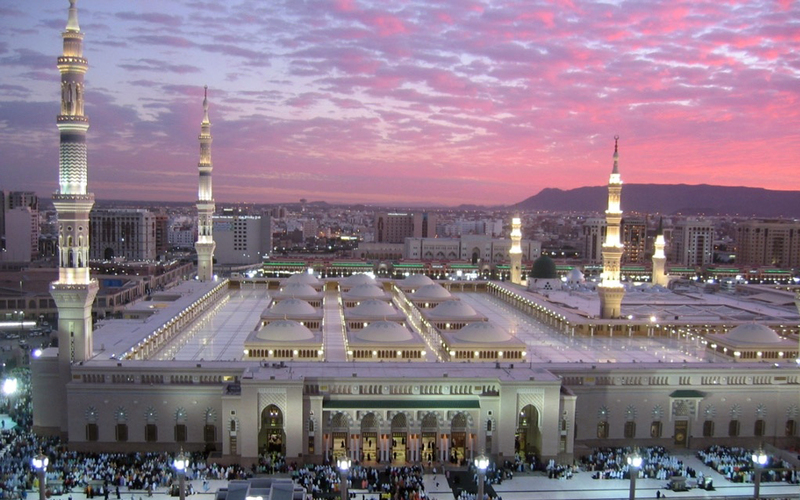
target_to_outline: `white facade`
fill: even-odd
[[[509,252],[512,246],[512,239],[494,239],[488,236],[479,236],[472,235],[459,238],[405,238],[404,258],[410,260],[445,260],[478,261],[486,263],[494,263],[505,262],[509,260]],[[539,257],[541,250],[541,243],[537,241],[522,240],[520,244],[523,260],[532,261]]]
[[[0,251],[0,260],[8,262],[30,262],[33,258],[31,243],[32,238],[39,232],[34,233],[33,226],[38,226],[38,217],[27,207],[19,207],[5,211],[6,248]]]
[[[670,251],[669,256],[670,261],[684,266],[699,267],[713,263],[713,251],[714,229],[713,222],[706,220],[685,220],[677,223],[674,228],[669,246]]]

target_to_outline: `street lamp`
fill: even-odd
[[[18,386],[18,380],[15,378],[8,378],[3,380],[2,389],[2,394],[6,397],[7,403],[7,414],[11,415],[10,414],[11,410],[11,397],[17,392]]]
[[[754,466],[755,471],[754,486],[754,500],[760,500],[760,486],[762,469],[767,462],[767,457],[762,448],[760,447],[758,451],[751,456]]]
[[[46,480],[45,475],[47,467],[49,463],[49,458],[40,451],[35,457],[33,457],[31,462],[34,469],[36,470],[39,477],[39,500],[46,500],[45,490],[46,488]]]
[[[638,449],[634,449],[633,453],[630,455],[628,455],[626,459],[629,466],[630,486],[629,499],[634,500],[635,498],[636,479],[643,460],[638,451]]]
[[[180,500],[185,500],[185,481],[186,469],[189,462],[188,458],[184,454],[181,448],[180,454],[173,460],[173,465],[179,478],[179,496]]]
[[[340,472],[340,484],[341,500],[348,500],[347,483],[348,485],[347,477],[349,469],[351,465],[351,461],[348,457],[343,457],[337,460],[337,466]]]
[[[478,493],[477,500],[483,500],[484,496],[484,490],[485,474],[487,469],[489,465],[489,458],[482,454],[474,459],[474,464],[478,471]]]

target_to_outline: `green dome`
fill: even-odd
[[[557,279],[556,264],[549,256],[542,255],[534,261],[530,277],[536,279]]]

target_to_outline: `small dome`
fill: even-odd
[[[403,325],[395,322],[385,321],[377,321],[370,324],[365,328],[355,333],[355,337],[360,340],[372,342],[403,342],[413,339],[412,333]]]
[[[376,299],[369,299],[362,302],[357,306],[348,311],[353,315],[363,317],[383,317],[392,315],[393,316],[397,314],[398,312],[391,304],[385,301]]]
[[[385,297],[385,292],[381,288],[374,284],[363,284],[352,287],[346,294],[348,298],[372,298]]]
[[[317,286],[322,283],[312,274],[305,272],[294,274],[285,280],[284,284],[288,284],[297,283],[304,284],[312,286]]]
[[[311,286],[307,284],[301,283],[291,283],[284,286],[280,291],[280,296],[285,297],[313,297],[318,295],[318,292]]]
[[[285,342],[310,340],[314,339],[314,334],[306,327],[298,322],[290,320],[279,320],[271,322],[267,325],[256,334],[257,338],[262,340],[269,341]]]
[[[434,284],[433,280],[427,276],[423,274],[414,274],[407,277],[399,283],[399,286],[406,287],[412,287],[417,288],[428,285]]]
[[[376,283],[375,279],[368,275],[363,273],[354,274],[346,278],[341,283],[346,286],[353,287],[360,285],[375,285]]]
[[[449,299],[453,296],[445,288],[440,285],[433,283],[435,284],[426,285],[421,287],[411,294],[412,298],[417,299],[435,299],[439,300],[444,299]]]
[[[557,279],[556,265],[554,261],[548,256],[542,255],[533,262],[531,277],[537,279]]]
[[[317,313],[316,309],[305,300],[294,298],[291,298],[277,302],[273,307],[271,307],[264,312],[273,315],[285,315],[289,316],[306,315],[312,315]]]
[[[584,275],[578,267],[573,267],[567,275],[567,281],[572,284],[576,284],[583,283],[585,280]]]
[[[453,337],[463,342],[480,343],[485,343],[506,342],[513,337],[493,323],[489,322],[474,322],[453,333]]]
[[[469,305],[459,300],[450,300],[439,304],[428,312],[428,315],[432,317],[453,318],[469,318],[477,316],[477,312]]]
[[[782,341],[781,337],[773,330],[765,325],[754,323],[746,323],[737,326],[725,334],[724,338],[731,342],[754,344],[763,344],[778,343]]]

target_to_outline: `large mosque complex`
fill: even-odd
[[[800,410],[797,303],[792,290],[763,289],[750,300],[665,287],[669,279],[663,272],[663,237],[656,241],[653,283],[630,289],[620,281],[622,183],[616,139],[610,179],[602,283],[589,287],[576,269],[566,281],[556,278],[551,260],[536,260],[531,276],[521,277],[520,220],[512,219],[509,281],[437,281],[418,273],[399,279],[377,279],[368,273],[322,278],[306,271],[279,278],[215,279],[213,269],[211,125],[207,90],[200,136],[198,211],[197,277],[130,306],[122,318],[92,322],[91,308],[98,286],[89,273],[88,220],[94,197],[87,190],[86,136],[90,121],[84,114],[84,75],[87,70],[75,1],[71,0],[62,54],[58,59],[61,82],[59,188],[54,198],[59,220],[59,277],[50,287],[59,311],[57,348],[48,348],[32,361],[34,427],[38,432],[62,435],[75,450],[206,450],[248,464],[261,453],[276,452],[307,462],[343,457],[371,462],[463,461],[484,453],[500,458],[519,453],[563,461],[597,445],[662,445],[672,449],[724,444],[756,447],[765,442],[780,447],[797,447]]]

